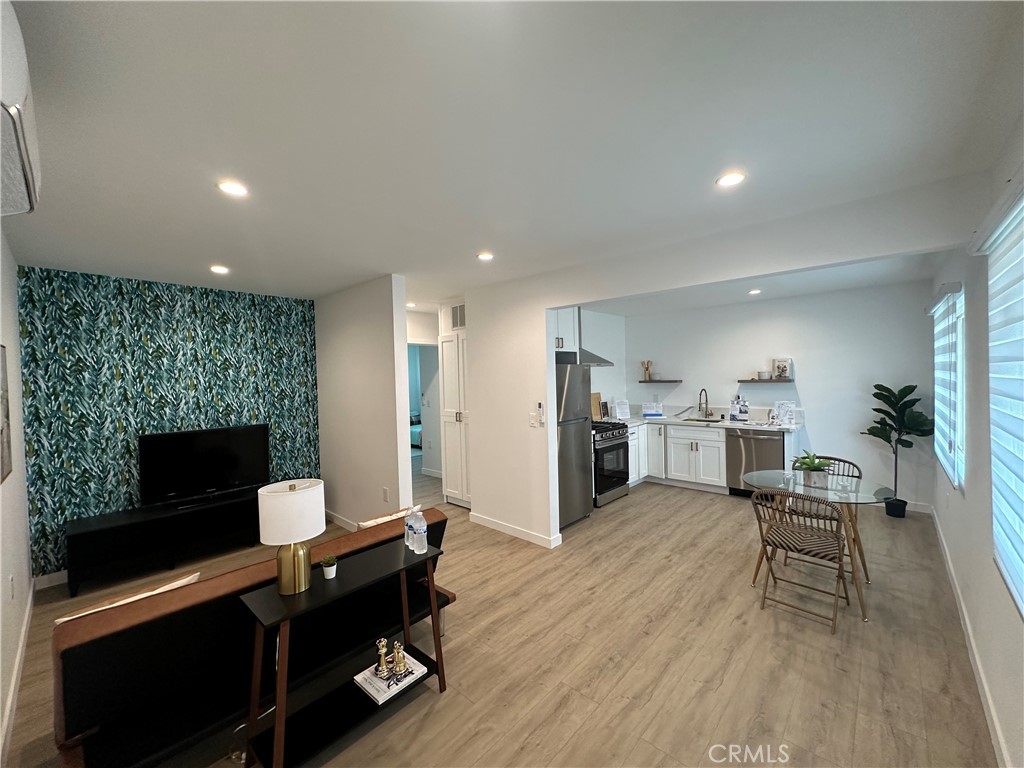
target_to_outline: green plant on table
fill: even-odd
[[[881,416],[862,433],[877,438],[889,445],[894,457],[894,474],[893,493],[898,499],[898,462],[899,448],[912,448],[914,444],[907,436],[927,437],[934,433],[934,420],[928,417],[925,413],[914,407],[921,399],[911,397],[918,385],[906,385],[897,391],[880,384],[875,384],[873,397],[886,406],[885,408],[876,407],[871,410]]]
[[[325,567],[330,567],[336,565],[337,561],[336,556],[330,555],[326,555],[321,560],[321,564]]]
[[[802,456],[795,456],[794,459],[793,469],[807,471],[825,471],[831,464],[831,460],[820,458],[815,454],[805,450]]]

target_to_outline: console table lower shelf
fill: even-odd
[[[424,652],[414,646],[406,646],[405,651],[427,668],[427,673],[413,681],[383,703],[378,704],[351,679],[297,712],[289,712],[287,720],[287,740],[284,745],[283,766],[300,766],[376,713],[399,701],[437,673],[437,664]],[[250,739],[249,744],[254,757],[264,766],[273,766],[275,732],[272,726]],[[367,653],[360,670],[372,665],[378,656],[372,651]]]
[[[405,697],[432,675],[437,675],[439,694],[446,690],[437,593],[433,565],[441,550],[430,546],[424,554],[412,553],[402,539],[339,560],[336,579],[325,580],[321,569],[313,572],[309,590],[293,595],[279,595],[276,583],[240,597],[255,618],[255,637],[246,765],[251,767],[257,758],[264,768],[286,768],[301,764],[378,711]],[[399,581],[402,612],[402,635],[406,652],[427,668],[427,674],[414,680],[393,697],[378,705],[352,678],[377,660],[376,648],[369,643],[364,651],[357,650],[332,674],[292,690],[289,684],[289,659],[292,620],[317,621],[319,608],[391,578]],[[411,644],[411,633],[408,570],[421,566],[425,568],[434,646],[434,659]],[[273,723],[260,730],[262,664],[267,631],[277,628],[277,644]]]

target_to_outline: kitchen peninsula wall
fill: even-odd
[[[889,483],[892,476],[892,455],[881,442],[860,434],[873,420],[872,384],[883,383],[893,386],[917,383],[924,410],[933,412],[932,321],[926,313],[932,298],[931,282],[922,281],[776,299],[754,299],[731,305],[689,309],[681,308],[678,312],[625,318],[625,394],[632,404],[651,399],[657,390],[666,404],[693,405],[701,388],[707,388],[712,408],[729,402],[739,392],[754,406],[770,407],[775,400],[792,399],[806,412],[805,442],[812,451],[852,458],[871,479]],[[900,495],[914,503],[933,505],[935,463],[930,438],[923,438],[900,456]],[[793,358],[795,384],[737,384],[737,379],[750,378],[769,368],[773,357]],[[681,385],[639,385],[641,359],[654,360],[653,371],[684,380]]]

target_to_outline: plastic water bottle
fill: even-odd
[[[427,523],[421,511],[417,508],[413,521],[413,551],[417,554],[425,554],[427,551]]]
[[[415,505],[409,509],[404,519],[405,531],[405,544],[410,550],[414,548],[413,539],[413,523],[415,516],[421,508],[421,505]]]

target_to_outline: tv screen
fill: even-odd
[[[144,505],[179,500],[251,486],[269,483],[269,429],[267,423],[218,429],[139,435],[140,502]]]

